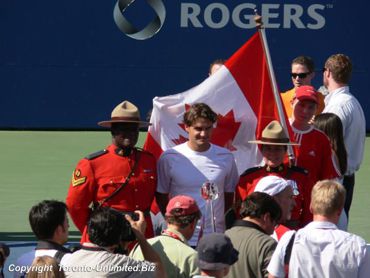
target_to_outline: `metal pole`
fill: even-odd
[[[259,26],[258,31],[262,40],[262,43],[264,50],[268,66],[268,70],[273,91],[276,104],[278,109],[279,119],[282,126],[288,136],[289,136],[289,133],[286,121],[285,122],[284,112],[280,97],[280,94],[277,87],[277,83],[275,77],[274,70],[272,65],[271,58],[267,42],[265,31],[262,26]],[[291,145],[288,145],[288,155],[290,162],[294,162],[295,158],[293,149]]]
[[[215,233],[216,232],[215,219],[213,205],[213,201],[212,199],[208,201],[210,202],[211,217],[212,231]]]

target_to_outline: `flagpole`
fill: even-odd
[[[256,26],[260,35],[262,42],[263,47],[267,61],[268,69],[269,74],[272,85],[273,92],[275,100],[278,110],[279,119],[282,126],[289,138],[289,131],[285,120],[283,107],[281,101],[280,94],[278,90],[277,84],[274,71],[272,64],[271,58],[264,28],[263,27],[262,17],[257,14],[257,10],[255,10],[255,14],[256,14],[255,18]],[[289,145],[287,150],[290,163],[294,163],[295,158],[293,149],[291,145]]]

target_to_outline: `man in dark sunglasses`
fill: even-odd
[[[315,71],[314,62],[311,57],[305,56],[299,56],[292,60],[291,67],[291,72],[290,74],[293,86],[293,88],[281,94],[283,104],[287,113],[288,118],[291,118],[292,114],[292,102],[295,92],[296,88],[305,85],[311,85],[311,82],[315,75]],[[324,96],[320,94],[319,97],[319,103],[316,115],[319,114],[324,108]]]

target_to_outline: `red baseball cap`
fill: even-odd
[[[299,100],[309,100],[315,102],[317,105],[318,101],[318,96],[319,92],[317,92],[314,88],[314,87],[307,85],[306,85],[298,87],[295,91],[295,98],[297,98]]]
[[[199,211],[199,207],[194,199],[188,196],[183,195],[179,195],[174,197],[169,201],[169,202],[166,208],[166,216],[183,216],[192,214],[198,211]]]

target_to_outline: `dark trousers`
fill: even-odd
[[[354,174],[347,176],[345,175],[343,180],[343,184],[346,190],[346,198],[344,208],[346,214],[348,219],[349,219],[349,211],[351,206],[353,195],[354,186],[355,182],[355,174]]]

